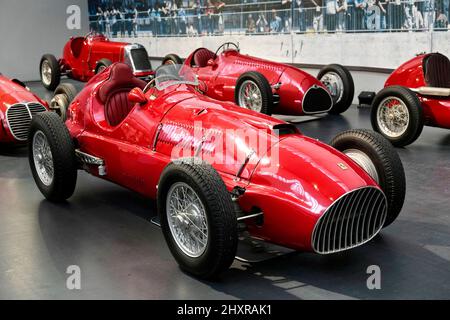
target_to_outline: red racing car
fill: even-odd
[[[222,45],[214,52],[204,48],[200,48],[194,51],[184,62],[207,86],[206,94],[215,99],[223,101],[231,101],[242,107],[266,114],[306,115],[330,112],[336,114],[346,111],[351,105],[354,94],[354,85],[352,77],[348,70],[341,65],[333,64],[324,67],[319,73],[317,79],[311,75],[297,68],[285,64],[273,62],[242,54],[236,44],[229,42]],[[163,60],[163,64],[173,63],[182,64],[181,58],[173,54],[169,54]]]
[[[405,178],[401,161],[391,144],[376,133],[368,130],[352,130],[340,134],[328,145],[302,135],[294,125],[228,103],[211,99],[202,93],[203,88],[188,67],[173,74],[173,66],[164,66],[156,70],[156,78],[147,84],[134,76],[129,66],[118,62],[92,79],[70,104],[65,124],[54,112],[41,113],[33,119],[29,136],[29,161],[36,184],[45,197],[51,201],[64,201],[74,193],[78,169],[83,169],[93,175],[114,182],[156,200],[161,224],[169,248],[182,269],[202,278],[214,277],[229,267],[235,257],[239,231],[246,230],[254,237],[294,249],[325,254],[335,253],[356,247],[370,240],[382,229],[394,221],[401,210],[405,194]]]
[[[403,146],[413,143],[420,135],[424,125],[450,129],[450,60],[445,56],[438,53],[420,54],[402,65],[392,73],[386,81],[385,86],[376,96],[372,104],[371,120],[373,128],[387,138],[396,146]]]
[[[60,82],[60,78],[64,75],[76,80],[83,81],[88,81],[91,77],[100,72],[110,65],[115,62],[123,62],[129,64],[132,68],[134,73],[137,77],[148,78],[154,74],[147,52],[144,47],[138,44],[134,44],[111,41],[102,34],[91,33],[84,37],[78,37],[72,38],[65,44],[63,51],[63,57],[59,60],[54,56],[50,54],[45,54],[41,59],[39,68],[42,83],[48,90],[54,90]]]
[[[31,92],[24,83],[16,79],[10,79],[4,76],[0,72],[0,143],[16,143],[25,142],[28,137],[28,132],[32,117],[40,112],[47,111],[48,107],[47,103]]]

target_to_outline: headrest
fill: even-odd
[[[124,63],[114,63],[110,68],[110,72],[108,80],[105,81],[101,87],[98,92],[98,96],[101,102],[106,103],[108,98],[109,94],[121,88],[126,89],[130,89],[136,87],[138,87],[142,89],[146,86],[146,82],[142,80],[135,77],[130,66]]]

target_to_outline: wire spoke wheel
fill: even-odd
[[[48,141],[46,137],[42,131],[37,131],[33,137],[32,145],[33,157],[36,171],[42,183],[47,186],[50,186],[53,181],[54,177],[54,166],[52,153]]]
[[[187,256],[196,258],[202,255],[207,248],[208,240],[208,222],[205,208],[197,193],[187,184],[183,182],[177,182],[169,189],[166,202],[166,211],[170,230],[177,245]]]
[[[43,81],[45,85],[50,85],[50,84],[52,81],[52,70],[49,62],[47,61],[49,60],[44,60],[42,63],[41,67],[41,71],[42,81]]]
[[[326,73],[318,80],[321,82],[326,86],[330,93],[335,104],[341,101],[341,100],[343,96],[345,87],[342,78],[336,73],[331,71]]]
[[[382,100],[379,107],[377,111],[377,122],[380,129],[384,134],[390,137],[396,138],[401,136],[407,131],[409,123],[409,111],[406,105],[402,100],[398,98],[393,96],[389,96]]]
[[[254,111],[261,112],[262,108],[262,95],[260,90],[256,84],[252,80],[247,80],[242,83],[239,89],[239,105],[246,108]]]
[[[379,184],[380,182],[379,176],[375,165],[371,159],[367,154],[360,150],[354,149],[348,149],[343,151],[343,153],[353,160],[355,162],[363,169]]]

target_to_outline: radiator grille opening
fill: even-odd
[[[8,108],[6,112],[6,119],[12,135],[16,140],[21,141],[26,141],[28,136],[28,132],[31,122],[32,117],[37,113],[46,111],[45,107],[38,103],[21,103],[13,105]]]
[[[356,247],[372,239],[381,229],[385,221],[387,213],[387,202],[384,193],[376,187],[365,187],[350,192],[341,197],[332,204],[317,222],[312,234],[312,247],[317,253],[324,254],[334,253]]]
[[[307,114],[322,113],[327,112],[333,107],[333,102],[331,97],[327,90],[319,86],[314,85],[306,92],[303,98],[302,103],[302,108],[304,113]]]
[[[150,61],[147,52],[144,48],[139,48],[135,49],[131,49],[131,57],[133,61],[135,69],[139,71],[145,71],[150,70],[152,69]]]

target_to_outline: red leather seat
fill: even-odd
[[[200,67],[206,67],[207,65],[208,60],[214,57],[214,53],[211,51],[205,48],[199,48],[194,54],[193,59],[195,66]]]
[[[439,53],[431,53],[424,59],[423,63],[423,67],[426,84],[431,87],[450,88],[450,60],[446,56]]]
[[[146,86],[146,82],[135,77],[133,74],[131,67],[123,63],[116,63],[111,66],[109,78],[102,85],[98,92],[98,98],[105,108],[105,117],[110,126],[115,126],[121,123],[130,112],[134,106],[128,99],[128,94],[133,88],[138,87],[142,89]]]

